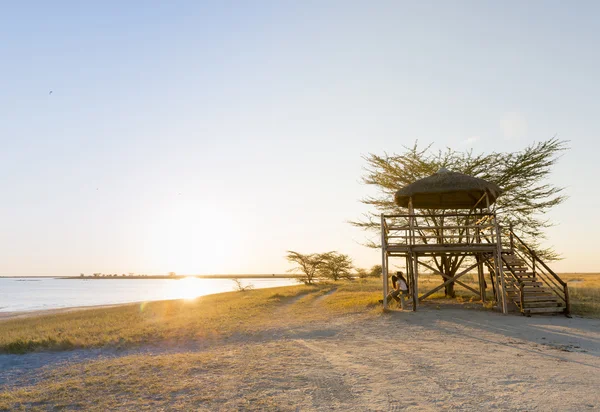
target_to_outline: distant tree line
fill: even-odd
[[[145,274],[135,274],[137,273],[129,272],[128,274],[124,274],[124,273],[120,275],[116,273],[114,274],[106,274],[97,272],[92,274],[93,277],[122,277],[146,277],[149,275]],[[80,277],[86,277],[85,273],[80,273]]]
[[[351,258],[347,255],[334,251],[322,253],[316,253],[304,254],[294,251],[287,251],[286,259],[295,266],[288,271],[301,274],[300,280],[306,284],[313,284],[316,280],[323,279],[327,279],[335,281],[342,279],[374,277],[381,276],[382,272],[381,265],[376,265],[369,269],[355,267]]]

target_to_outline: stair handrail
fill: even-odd
[[[524,310],[524,283],[519,279],[514,271],[503,256],[501,256],[501,259],[505,266],[508,268],[509,272],[512,276],[513,281],[516,281],[518,285],[519,292],[520,298],[520,302],[519,306],[522,313]]]
[[[560,297],[565,301],[566,306],[565,313],[570,316],[570,302],[567,283],[565,282],[551,269],[548,266],[536,253],[533,249],[532,249],[516,234],[512,228],[508,228],[510,233],[519,243],[523,247],[524,247],[532,258],[533,262],[536,262],[542,265],[546,270],[563,288],[564,298],[558,294],[553,288],[549,288],[552,290]]]

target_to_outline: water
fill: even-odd
[[[236,284],[230,279],[201,279],[197,278],[169,279],[66,279],[50,278],[46,279],[34,278],[0,278],[0,312],[43,310],[69,307],[103,305],[172,299],[189,299],[210,294],[233,291]],[[251,284],[256,288],[265,288],[298,284],[295,279],[278,279],[260,278],[240,280],[243,286]]]

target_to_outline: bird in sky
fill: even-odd
[[[49,94],[50,96],[53,92],[51,89],[49,92]]]

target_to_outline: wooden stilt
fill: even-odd
[[[388,286],[387,265],[388,261],[387,254],[387,246],[385,228],[385,221],[384,214],[381,214],[381,237],[382,259],[382,270],[383,292],[383,308],[387,310],[387,304]]]
[[[415,289],[414,296],[414,301],[415,311],[418,306],[419,299],[418,284],[418,254],[414,253],[413,256],[414,276],[414,291]]]
[[[495,227],[496,231],[497,251],[498,262],[497,266],[498,270],[498,274],[500,279],[500,287],[498,291],[501,297],[502,311],[503,315],[508,313],[507,307],[506,296],[506,288],[504,275],[503,270],[502,251],[502,247],[500,229],[497,220],[494,215]]]
[[[485,304],[486,300],[486,294],[485,281],[483,265],[482,257],[479,255],[476,256],[477,262],[478,278],[480,293],[480,297],[481,299]]]

